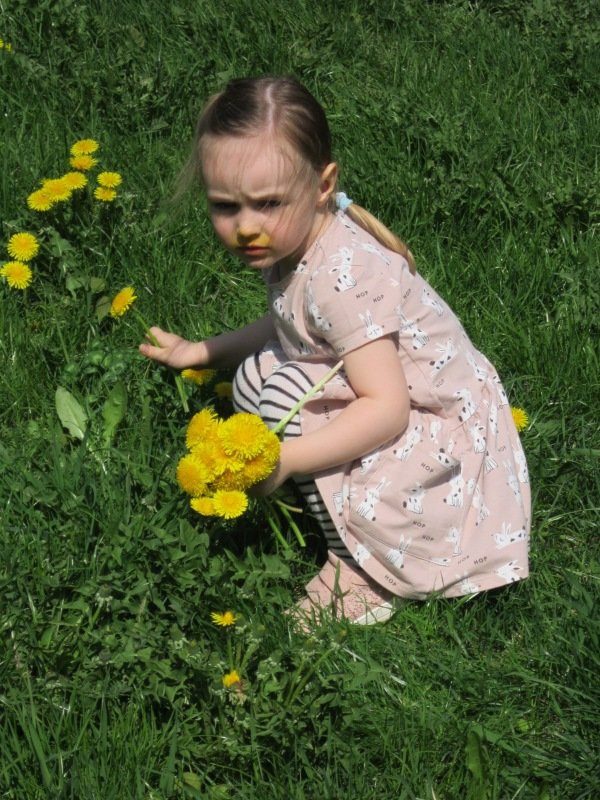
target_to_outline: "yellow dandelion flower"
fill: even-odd
[[[182,457],[178,464],[176,472],[176,478],[179,485],[184,492],[194,497],[200,497],[206,493],[207,484],[211,481],[212,476],[205,464],[192,454],[189,454]]]
[[[86,154],[82,154],[71,157],[69,161],[70,166],[75,170],[82,171],[84,172],[89,170],[93,167],[97,165],[98,161],[90,155]]]
[[[245,491],[250,484],[243,468],[244,466],[243,462],[232,462],[233,469],[230,469],[231,462],[228,462],[228,467],[220,474],[216,476],[213,482],[213,486],[215,490],[232,491]]]
[[[203,516],[213,516],[215,513],[213,499],[212,497],[205,496],[191,499],[190,504],[191,508]]]
[[[191,453],[196,459],[202,463],[207,471],[210,475],[210,481],[214,480],[217,476],[221,475],[227,467],[229,457],[225,454],[217,440],[212,440],[208,439],[195,445],[191,448]]]
[[[98,184],[104,187],[114,189],[118,187],[122,182],[122,176],[117,172],[109,172],[105,171],[98,174],[97,179]]]
[[[88,184],[88,179],[82,172],[76,171],[65,173],[61,179],[70,190],[78,190],[83,188]]]
[[[194,369],[184,369],[181,373],[181,377],[200,386],[210,381],[215,375],[217,371],[210,369],[202,369],[198,370]]]
[[[263,447],[264,434],[266,427],[262,419],[254,414],[243,412],[238,412],[223,422],[219,432],[219,436],[227,453],[245,458],[252,458],[260,453]]]
[[[99,143],[93,139],[80,139],[71,146],[70,151],[71,155],[74,156],[88,155],[97,151],[99,147]]]
[[[223,474],[238,475],[242,472],[244,466],[245,460],[237,456],[231,455],[225,452],[220,441],[219,446],[220,450],[217,462],[222,468]]]
[[[529,418],[527,412],[523,408],[517,407],[511,407],[511,411],[512,415],[517,431],[520,432],[527,428],[529,422]]]
[[[231,399],[233,391],[233,386],[231,382],[224,381],[219,383],[215,384],[214,389],[216,396],[221,399]]]
[[[212,409],[205,408],[193,415],[188,425],[186,436],[186,445],[190,449],[207,441],[215,441],[219,427],[221,423]]]
[[[43,188],[32,192],[27,198],[27,204],[29,208],[35,211],[44,212],[50,210],[56,201],[55,201],[50,192]]]
[[[6,281],[10,288],[24,290],[31,284],[33,275],[29,266],[25,263],[18,261],[12,261],[4,264],[0,272],[2,276]]]
[[[233,519],[242,515],[248,506],[248,497],[242,490],[218,490],[213,497],[213,501],[215,514],[226,519]]]
[[[261,453],[270,461],[274,464],[278,461],[280,455],[281,443],[277,435],[265,425],[264,428],[261,444]]]
[[[113,318],[121,317],[123,315],[129,310],[137,298],[134,288],[130,286],[127,286],[120,291],[113,299],[111,303],[110,314]]]
[[[242,469],[243,465],[240,461],[239,468],[233,470],[226,468],[222,473],[215,477],[213,484],[215,490],[230,491],[244,491],[249,485],[248,481]]]
[[[36,256],[39,250],[39,243],[37,239],[32,233],[22,232],[11,236],[8,242],[7,249],[10,256],[18,261],[25,262],[29,261]]]
[[[232,611],[228,610],[224,612],[211,612],[210,616],[213,623],[218,626],[227,627],[234,625],[237,620],[236,616]]]
[[[53,203],[65,201],[71,198],[72,190],[67,181],[62,178],[56,178],[54,179],[45,179],[42,183],[42,189],[48,196]]]
[[[241,684],[241,680],[240,676],[236,670],[232,670],[224,675],[222,679],[223,686],[226,688],[231,688]]]
[[[277,459],[274,460],[263,453],[261,453],[250,460],[245,462],[242,471],[242,477],[247,487],[267,478],[273,471],[277,462]]]
[[[12,44],[11,44],[7,42],[4,45],[4,47],[8,53],[12,51]]]
[[[108,203],[109,202],[113,202],[117,196],[117,192],[113,189],[108,188],[100,186],[94,190],[94,197],[99,201]]]

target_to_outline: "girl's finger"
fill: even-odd
[[[149,343],[143,343],[139,345],[138,349],[141,354],[153,360],[160,361],[164,360],[163,352],[163,348],[155,346]]]

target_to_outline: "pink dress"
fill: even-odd
[[[486,590],[525,578],[528,574],[528,553],[530,522],[530,487],[525,456],[513,421],[507,396],[494,367],[472,344],[455,314],[419,274],[412,275],[403,257],[388,250],[340,212],[322,236],[311,247],[293,272],[277,283],[270,269],[265,272],[270,308],[280,342],[267,345],[260,356],[265,366],[275,369],[283,362],[297,361],[315,384],[344,354],[382,336],[393,335],[408,384],[411,404],[410,421],[404,433],[358,460],[313,476],[342,540],[364,571],[395,595],[421,599],[433,592],[452,597]],[[327,423],[356,397],[341,371],[301,411],[302,433],[311,433]]]

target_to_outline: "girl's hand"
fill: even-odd
[[[158,327],[150,328],[146,336],[147,341],[139,346],[139,351],[145,356],[175,369],[200,368],[228,369],[237,367],[246,357],[262,349],[268,340],[277,337],[270,315],[266,315],[241,329],[224,333],[199,342],[190,342],[177,335],[164,331]]]
[[[145,356],[160,363],[175,369],[183,369],[193,367],[201,367],[208,366],[207,356],[203,342],[191,342],[175,334],[164,331],[160,328],[155,326],[150,328],[146,336],[147,341],[139,346],[139,351]]]
[[[264,497],[268,496],[277,490],[292,474],[285,468],[285,442],[282,443],[280,460],[271,474],[265,479],[252,486],[249,491],[249,495],[257,497]]]

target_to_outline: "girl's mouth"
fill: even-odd
[[[251,246],[238,248],[243,255],[253,257],[260,257],[266,255],[267,251],[267,247]]]

